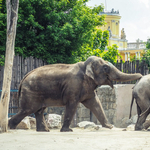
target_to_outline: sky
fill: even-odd
[[[124,28],[126,36],[126,38],[128,41],[129,42],[134,42],[138,39],[142,40],[142,41],[146,42],[149,37],[150,39],[150,0],[89,0],[89,3],[88,1],[87,6],[93,6],[97,5],[97,6],[102,4],[105,6],[105,10],[108,11],[110,11],[113,7],[115,11],[119,10],[119,13],[121,17],[120,22],[120,35],[121,33],[121,29]]]

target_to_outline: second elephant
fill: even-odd
[[[145,122],[147,117],[150,113],[150,74],[144,76],[138,81],[137,82],[134,87],[133,90],[132,94],[132,98],[130,110],[130,114],[129,118],[131,118],[131,115],[132,107],[134,99],[135,99],[137,106],[137,110],[138,118],[135,126],[135,130],[139,130],[146,129],[150,126],[150,121]]]

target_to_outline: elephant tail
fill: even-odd
[[[133,87],[131,88],[133,89],[132,94],[132,98],[130,107],[130,111],[129,120],[131,118],[132,110],[132,108],[135,96],[134,98],[134,89],[136,85],[137,85],[140,80],[141,79],[137,80],[137,81]]]
[[[132,91],[132,98],[130,107],[130,111],[129,120],[131,118],[132,110],[132,108],[134,100],[134,95]]]

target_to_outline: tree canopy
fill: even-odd
[[[150,39],[148,39],[146,43],[146,49],[144,51],[143,55],[142,60],[146,60],[145,61],[148,65],[149,68],[150,66]]]
[[[108,31],[103,31],[97,27],[104,25],[104,16],[97,15],[103,10],[103,5],[97,6],[91,8],[85,5],[88,0],[25,0],[20,0],[19,4],[18,19],[16,39],[15,48],[15,53],[21,55],[25,57],[31,56],[45,60],[49,63],[73,63],[84,60],[89,56],[95,54],[95,50],[98,49],[99,53],[103,53],[106,46],[108,45],[109,35]],[[2,66],[4,58],[5,51],[6,31],[6,10],[5,1],[2,1],[2,7],[0,17],[0,62]]]

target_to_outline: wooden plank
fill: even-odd
[[[139,60],[136,60],[136,73],[139,73]]]
[[[24,60],[24,77],[28,72],[27,59],[26,57]]]
[[[14,89],[18,89],[20,84],[21,79],[22,79],[21,73],[21,69],[22,59],[21,61],[22,57],[18,55],[17,58],[16,70],[18,71],[16,71],[17,73],[16,77],[17,76],[16,84],[16,88]]]
[[[22,80],[25,74],[25,61],[24,63],[25,60],[22,56],[21,61],[22,62],[21,69],[21,76]]]

